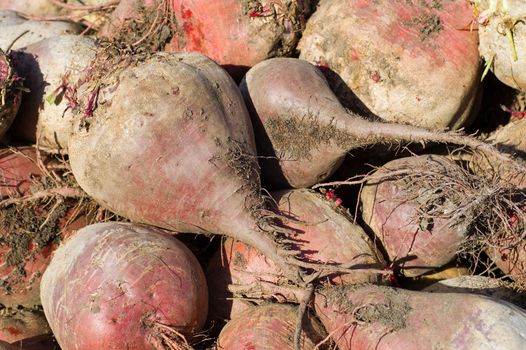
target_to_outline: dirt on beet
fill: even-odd
[[[277,155],[279,159],[296,160],[310,160],[312,157],[311,150],[316,150],[320,145],[335,144],[342,149],[350,149],[355,147],[358,143],[356,139],[344,131],[340,130],[334,125],[325,125],[317,121],[316,117],[312,116],[301,119],[297,118],[280,119],[268,119],[265,123],[265,127],[268,131]]]
[[[17,273],[21,276],[25,276],[25,267],[28,260],[35,252],[39,252],[50,244],[54,243],[58,244],[62,238],[66,215],[78,202],[74,200],[66,200],[59,198],[51,199],[47,199],[24,202],[13,204],[0,208],[0,219],[3,225],[3,231],[0,237],[0,244],[8,247],[10,249],[5,257],[7,266],[14,266]],[[44,177],[34,179],[34,183],[30,189],[31,194],[56,187],[56,185],[49,178]],[[3,285],[4,289],[10,287]],[[32,245],[35,245],[34,250]]]
[[[138,3],[135,12],[138,15],[124,22],[118,30],[118,35],[112,41],[131,46],[144,48],[153,51],[162,51],[175,35],[184,39],[184,35],[177,35],[178,31],[176,21],[168,1],[161,1],[158,7],[145,7],[142,3]]]
[[[357,285],[355,286],[333,286],[325,290],[324,294],[329,305],[333,305],[338,308],[340,313],[345,313],[349,315],[353,318],[354,322],[368,324],[375,324],[379,323],[385,326],[391,331],[396,331],[405,328],[408,314],[412,309],[409,304],[407,296],[400,292],[394,288],[384,289],[384,299],[382,302],[362,304],[355,304],[347,295],[365,286],[363,285]]]
[[[440,18],[438,15],[425,14],[415,17],[410,20],[402,22],[407,26],[416,28],[419,32],[421,41],[423,42],[431,38],[435,34],[437,34],[443,30],[444,28]]]

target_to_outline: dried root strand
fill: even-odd
[[[195,350],[189,343],[184,335],[177,331],[174,327],[166,325],[162,323],[158,322],[153,322],[153,330],[154,334],[152,337],[154,338],[153,341],[155,348],[159,350]]]
[[[515,251],[520,248],[526,238],[526,192],[506,183],[496,175],[490,178],[474,174],[466,168],[443,157],[430,157],[428,161],[419,165],[412,164],[410,167],[393,169],[384,168],[380,171],[366,176],[359,180],[350,183],[369,181],[372,185],[386,181],[396,181],[404,185],[408,198],[416,202],[419,206],[418,218],[430,222],[438,218],[449,220],[452,225],[464,226],[469,235],[462,244],[457,253],[462,256],[470,256],[478,262],[481,253],[490,248],[507,249]]]
[[[294,338],[294,350],[301,350],[301,335],[305,316],[307,312],[307,308],[314,295],[314,284],[310,283],[307,287],[304,293],[300,304],[298,307],[298,313],[295,327]]]

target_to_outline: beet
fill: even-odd
[[[448,128],[457,129],[468,124],[473,118],[479,103],[481,65],[478,50],[478,38],[476,30],[470,30],[473,9],[467,0],[433,0],[411,1],[400,0],[380,1],[348,0],[321,0],[315,13],[309,20],[299,45],[300,57],[331,72],[331,83],[340,100],[347,108],[357,107],[367,112],[371,112],[386,121],[438,129]]]
[[[146,35],[151,27],[157,25],[158,30],[142,41],[172,51],[199,52],[209,57],[225,67],[234,76],[240,78],[248,68],[269,57],[278,56],[287,56],[293,53],[311,7],[310,0],[245,1],[233,0],[192,0],[121,0],[110,21],[102,31],[102,36],[113,38],[131,43],[138,42]]]
[[[483,1],[479,0],[475,2],[479,15],[478,19],[479,23],[478,30],[480,41],[479,50],[486,63],[500,81],[513,88],[526,92],[526,60],[525,56],[526,48],[526,26],[523,21],[526,16],[526,4],[521,0],[515,0],[495,1],[495,0]]]
[[[297,278],[299,271],[291,252],[280,241],[288,232],[277,226],[261,194],[253,133],[249,117],[238,88],[225,71],[210,59],[195,53],[159,53],[140,57],[124,56],[121,64],[127,65],[117,70],[110,60],[112,73],[93,83],[99,87],[97,105],[89,118],[80,112],[76,119],[75,129],[70,141],[70,160],[73,173],[82,188],[98,202],[115,212],[136,222],[145,223],[175,231],[193,233],[212,233],[229,236],[255,247],[271,259],[291,278]]]
[[[461,170],[456,164],[444,157],[432,155],[418,156],[398,159],[387,163],[371,175],[373,179],[366,183],[361,193],[362,213],[362,220],[375,235],[387,253],[395,269],[399,271],[406,276],[412,277],[420,275],[444,265],[454,259],[462,244],[470,232],[473,218],[458,219],[445,213],[453,213],[458,207],[459,203],[455,202],[455,198],[439,198],[425,183],[425,176],[418,182],[408,176],[390,177],[390,173],[412,170],[416,172],[428,169],[439,172],[453,174],[454,169]],[[422,212],[427,208],[433,211],[439,204],[440,208],[435,216]],[[461,171],[457,171],[455,175],[459,177],[463,175]]]
[[[175,349],[185,344],[184,336],[189,339],[201,330],[207,315],[207,288],[204,275],[197,260],[186,246],[164,231],[146,226],[113,222],[92,225],[85,227],[59,247],[42,279],[41,296],[45,315],[62,350],[103,349]]]
[[[272,196],[278,205],[280,213],[290,219],[283,224],[296,232],[290,239],[292,246],[300,252],[302,261],[320,264],[319,269],[332,265],[358,269],[348,273],[327,271],[320,283],[337,284],[384,283],[383,274],[378,274],[378,269],[383,269],[385,265],[383,258],[361,227],[353,223],[343,209],[313,191],[303,189],[299,190],[273,192]],[[243,296],[256,299],[296,302],[301,300],[303,292],[290,285],[282,271],[270,260],[257,250],[242,243],[227,238],[211,259],[206,271],[210,294],[210,320],[219,322],[232,318],[248,306],[243,300]]]
[[[94,59],[96,46],[95,41],[85,36],[69,35],[60,35],[51,37],[32,44],[19,51],[13,53],[13,63],[19,73],[24,79],[24,85],[29,91],[24,94],[22,105],[10,131],[11,135],[33,142],[38,141],[39,147],[54,150],[58,149],[67,151],[69,137],[71,132],[73,115],[72,110],[75,106],[75,82],[83,75],[89,64]]]
[[[327,178],[338,168],[347,153],[365,147],[382,143],[392,145],[415,142],[431,142],[446,143],[464,146],[496,157],[500,163],[518,167],[524,172],[524,167],[509,162],[509,157],[503,155],[490,145],[457,133],[429,130],[411,126],[367,120],[345,109],[331,90],[324,76],[314,65],[302,60],[290,58],[275,58],[261,62],[249,71],[241,85],[242,90],[253,120],[264,179],[270,184],[276,187],[306,187],[311,186]]]
[[[319,291],[315,298],[316,311],[326,329],[341,350],[393,350],[448,349],[468,350],[477,349],[492,349],[507,350],[523,348],[526,344],[524,333],[526,326],[526,311],[511,304],[482,296],[462,293],[426,293],[379,286],[367,285],[360,287],[342,287],[338,286]]]
[[[6,50],[11,45],[11,50],[21,50],[27,46],[50,37],[66,34],[79,34],[81,30],[81,26],[71,22],[61,21],[47,21],[29,20],[23,17],[17,12],[10,10],[0,10],[0,28],[2,31],[2,35],[0,38],[0,49]],[[46,0],[41,0],[45,2]]]

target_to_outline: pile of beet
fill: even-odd
[[[228,350],[407,349],[526,349],[526,311],[522,293],[526,287],[526,84],[526,7],[520,0],[382,0],[378,1],[304,0],[0,0],[0,349],[52,350],[125,349],[143,350],[220,349]]]

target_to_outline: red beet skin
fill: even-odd
[[[302,260],[319,264],[321,269],[324,265],[345,265],[359,269],[349,273],[334,273],[323,279],[324,283],[339,284],[382,283],[382,276],[366,269],[382,269],[385,265],[382,257],[361,227],[352,223],[333,202],[310,190],[304,189],[273,192],[272,196],[284,216],[296,219],[286,222],[287,227],[294,230],[296,234],[291,239],[296,250],[300,252]],[[207,276],[209,283],[211,311],[209,319],[230,319],[246,307],[246,303],[239,299],[232,300],[233,294],[228,288],[230,284],[237,288],[248,288],[259,298],[293,302],[301,300],[304,291],[290,288],[282,271],[270,260],[257,250],[242,243],[227,239],[212,258],[207,270]],[[241,291],[238,294],[234,288],[234,295],[249,295]]]
[[[237,0],[169,0],[171,14],[176,23],[176,28],[171,28],[175,33],[165,49],[169,51],[199,52],[213,59],[239,78],[242,71],[269,57],[291,54],[300,35],[309,6],[310,0],[275,0],[271,1]],[[101,33],[105,36],[113,36],[126,19],[137,18],[142,14],[137,9],[138,5],[142,4],[150,9],[156,9],[162,1],[146,0],[122,0],[112,17],[111,21]]]
[[[299,46],[301,58],[331,69],[338,74],[343,84],[334,84],[340,99],[346,103],[356,104],[356,96],[366,108],[386,121],[432,128],[459,128],[469,122],[472,111],[476,105],[480,81],[480,65],[477,30],[469,30],[473,19],[473,10],[468,1],[460,0],[321,0],[315,13],[309,20]]]
[[[143,226],[117,223],[105,223],[85,227],[63,244],[56,252],[42,279],[41,296],[45,314],[62,350],[123,349],[168,349],[166,337],[176,343],[183,341],[176,332],[189,337],[202,328],[207,314],[207,288],[204,275],[198,262],[187,247],[164,231]]]

